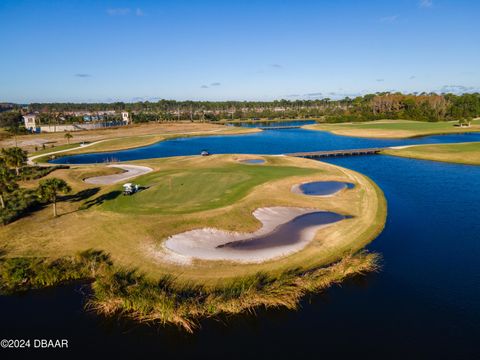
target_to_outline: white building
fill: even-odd
[[[23,115],[24,124],[25,128],[30,131],[36,131],[36,129],[38,125],[37,120],[37,116],[34,114]]]
[[[130,124],[131,121],[129,112],[124,111],[124,112],[121,113],[122,118],[123,122],[127,123],[125,124]]]

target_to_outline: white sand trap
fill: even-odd
[[[316,233],[319,229],[346,218],[338,214],[313,209],[289,207],[258,208],[253,214],[263,225],[260,229],[252,233],[229,232],[221,230],[209,228],[198,229],[174,235],[170,237],[164,242],[162,254],[155,254],[160,258],[167,261],[187,265],[195,259],[208,260],[222,260],[246,263],[258,263],[289,255],[301,250],[314,239]]]
[[[392,146],[387,148],[392,149],[403,149],[408,148],[413,146],[417,146],[415,145],[404,145],[402,146]]]
[[[112,167],[119,168],[125,170],[125,172],[118,174],[108,175],[88,178],[83,181],[90,184],[105,185],[115,184],[115,183],[136,177],[152,171],[152,169],[148,167],[135,165],[108,165],[108,167]]]

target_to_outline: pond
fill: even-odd
[[[241,163],[252,164],[264,164],[265,162],[265,160],[263,159],[247,159],[243,160],[240,160]]]
[[[313,196],[326,196],[333,195],[338,192],[344,189],[349,188],[353,188],[354,184],[344,182],[334,181],[315,181],[293,186],[292,188],[292,192]]]
[[[480,201],[480,167],[415,160],[379,155],[337,158],[328,158],[329,162],[358,171],[372,178],[384,191],[388,204],[388,216],[385,230],[367,249],[383,254],[383,269],[378,273],[352,279],[317,296],[304,299],[300,311],[278,310],[260,310],[253,314],[202,322],[202,330],[190,336],[175,329],[133,324],[127,321],[107,320],[83,311],[84,293],[89,288],[74,285],[11,296],[0,297],[0,338],[70,338],[71,350],[88,356],[104,354],[121,357],[155,355],[160,358],[218,358],[241,359],[256,357],[286,359],[323,357],[385,359],[427,358],[432,359],[467,359],[480,358],[480,239],[480,219],[478,208]],[[312,133],[301,130],[284,130],[258,135],[220,139],[215,137],[180,140],[173,145],[158,148],[151,154],[180,155],[215,144],[213,148],[220,153],[222,142],[228,152],[264,152],[271,147],[260,140],[275,144],[273,151],[279,153],[316,148],[355,146],[370,140],[336,137],[337,143],[330,141],[330,135]],[[480,139],[472,134],[408,140],[437,142]],[[305,141],[305,137],[317,138],[314,144]]]
[[[251,121],[231,123],[227,124],[229,126],[242,127],[255,128],[259,127],[264,128],[284,126],[301,126],[314,124],[317,122],[314,120],[278,120],[274,121],[255,121],[249,122]]]

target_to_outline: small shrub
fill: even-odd
[[[22,189],[20,188],[9,194],[5,197],[6,208],[0,208],[0,222],[4,225],[14,221],[19,218],[23,216],[32,210],[37,206],[41,204],[34,190]]]
[[[112,264],[108,255],[100,251],[88,250],[73,256],[56,259],[38,258],[28,258],[24,257],[16,258],[0,258],[0,294],[10,293],[25,290],[46,287],[56,285],[63,282],[82,279],[91,279],[95,277],[97,273],[104,271],[109,268]]]

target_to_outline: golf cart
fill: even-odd
[[[139,190],[139,186],[140,185],[131,183],[127,183],[123,185],[123,195],[132,195],[138,191]]]

